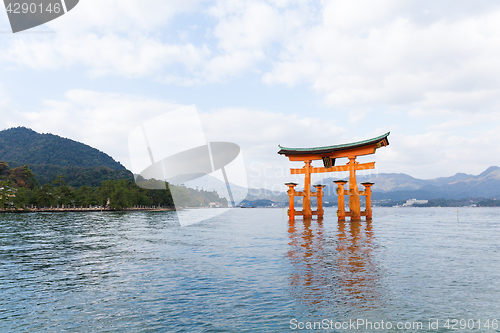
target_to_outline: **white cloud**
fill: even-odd
[[[129,168],[129,160],[127,142],[128,134],[142,122],[181,106],[166,101],[121,94],[103,93],[81,90],[71,90],[66,93],[64,100],[44,100],[42,110],[24,113],[18,112],[10,116],[6,127],[19,126],[26,126],[42,133],[51,133],[82,142],[109,154]]]
[[[182,66],[189,75],[196,78],[196,73],[211,53],[204,44],[196,46],[189,42],[173,36],[181,36],[183,33],[167,28],[178,15],[187,15],[200,6],[202,0],[174,1],[146,0],[139,3],[130,0],[108,1],[87,0],[81,1],[74,9],[63,16],[46,24],[54,30],[55,34],[17,34],[8,38],[1,47],[0,60],[9,66],[15,64],[21,68],[25,67],[37,70],[50,70],[83,66],[89,75],[95,77],[107,75],[115,75],[129,77],[143,77],[148,76],[161,81],[172,77],[172,66]],[[162,29],[166,29],[162,35]]]
[[[226,51],[231,51],[244,49],[251,50],[261,49],[267,46],[274,40],[276,35],[282,32],[282,18],[277,9],[262,1],[235,1],[233,2],[218,2],[217,6],[210,9],[211,14],[218,19],[219,22],[214,30],[214,35],[218,40],[218,47]]]
[[[293,85],[305,82],[323,96],[326,105],[354,108],[400,105],[430,108],[435,104],[448,109],[454,108],[457,103],[445,103],[446,97],[459,93],[466,103],[492,109],[493,93],[500,89],[500,62],[497,56],[500,52],[500,6],[492,1],[483,1],[472,6],[448,1],[440,2],[423,1],[416,5],[395,0],[346,2],[330,1],[322,4],[305,1],[244,1],[240,0],[207,2],[199,0],[173,1],[148,0],[137,3],[130,0],[105,2],[90,0],[82,2],[66,15],[49,23],[58,34],[46,36],[19,35],[3,46],[1,61],[39,70],[83,65],[92,76],[113,75],[132,77],[151,77],[162,82],[186,85],[223,81],[246,72],[261,73],[264,83]],[[192,17],[196,17],[196,29],[192,30]]]
[[[3,51],[0,60],[7,64],[15,63],[19,66],[39,70],[55,69],[83,65],[91,76],[114,75],[130,77],[152,77],[163,82],[185,85],[221,81],[249,70],[259,72],[258,65],[269,60],[269,53],[273,53],[274,44],[293,37],[288,31],[297,31],[309,17],[308,7],[303,4],[292,3],[292,9],[288,9],[283,1],[275,5],[262,1],[219,1],[205,11],[205,3],[199,0],[185,1],[144,1],[140,3],[129,1],[111,1],[104,3],[90,0],[81,3],[67,14],[47,24],[57,33],[44,36],[18,34],[2,47]],[[196,25],[191,24],[190,15],[198,17]],[[182,15],[186,16],[186,21],[178,19]]]
[[[245,158],[257,161],[275,161],[280,157],[276,154],[279,149],[278,145],[293,147],[306,147],[332,144],[346,138],[346,129],[339,126],[335,121],[309,117],[305,117],[292,114],[288,115],[261,110],[237,108],[224,108],[201,114],[202,123],[207,137],[210,141],[229,141],[237,143],[245,149]]]
[[[474,134],[477,135],[479,134],[478,130],[485,131],[489,130],[490,127],[488,125],[500,123],[500,113],[479,113],[472,116],[470,114],[464,113],[453,114],[453,113],[448,111],[444,116],[444,121],[440,123],[436,121],[434,124],[428,124],[430,125],[426,128],[431,131],[449,131],[458,130],[462,133],[464,132],[464,128],[468,130],[474,129]],[[422,116],[428,116],[427,114]]]
[[[260,65],[269,62],[273,57],[275,48],[289,39],[311,19],[310,8],[302,1],[244,1],[240,0],[224,1],[219,1],[207,11],[217,21],[216,25],[210,29],[216,42],[210,47],[215,51],[206,61],[200,73],[208,82],[220,81],[228,77],[236,75],[246,71],[261,72]]]
[[[159,0],[142,0],[138,2],[131,0],[109,0],[105,1],[97,0],[80,1],[76,7],[65,15],[46,24],[59,32],[67,31],[76,32],[88,31],[96,33],[123,32],[127,33],[132,32],[150,32],[170,24],[173,18],[177,15],[189,13],[199,8],[203,0],[171,0],[167,1]]]
[[[157,40],[141,36],[131,39],[112,34],[101,36],[93,34],[77,35],[60,34],[53,38],[42,38],[38,35],[24,36],[15,40],[11,45],[8,51],[3,54],[0,59],[36,70],[57,68],[83,64],[89,68],[89,74],[93,76],[101,76],[109,74],[131,77],[141,77],[147,75],[155,77],[162,68],[177,63],[181,63],[190,68],[194,67],[204,56],[203,51],[189,44],[184,45],[164,44]]]
[[[453,9],[450,14],[443,10],[445,5],[433,9],[439,13],[434,20],[428,20],[411,13],[412,7],[397,1],[372,2],[368,1],[358,2],[332,1],[325,6],[321,23],[301,33],[295,40],[284,46],[284,50],[274,64],[272,71],[264,74],[264,83],[281,83],[292,85],[304,81],[310,83],[316,91],[324,95],[326,103],[331,106],[352,107],[368,107],[427,103],[429,96],[443,94],[461,94],[467,103],[477,105],[478,97],[499,88],[500,61],[496,55],[500,52],[500,8],[488,6],[489,10],[472,15],[464,11],[460,16]],[[479,99],[479,107],[491,108],[491,100]],[[456,105],[448,103],[445,107],[452,108]],[[445,102],[438,98],[440,104]]]
[[[392,133],[389,139],[391,146],[378,150],[376,155],[378,172],[384,172],[405,173],[418,178],[429,179],[439,177],[450,176],[459,172],[478,174],[490,166],[499,165],[497,157],[500,153],[500,148],[498,144],[500,137],[500,125],[496,125],[489,129],[479,131],[472,127],[467,128],[458,134],[448,131],[433,131],[422,134],[413,135],[400,132]]]
[[[0,107],[2,107],[3,108],[8,106],[8,104],[10,101],[8,94],[6,93],[4,88],[3,85],[0,84]]]

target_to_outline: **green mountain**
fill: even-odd
[[[132,173],[108,155],[85,144],[51,134],[40,134],[28,128],[20,127],[0,131],[0,209],[17,207],[21,208],[26,205],[43,206],[68,205],[72,206],[105,205],[109,202],[110,207],[120,209],[139,205],[144,206],[174,206],[170,191],[174,191],[179,199],[179,205],[187,207],[206,207],[212,202],[218,202],[223,207],[227,207],[227,199],[219,197],[216,191],[197,190],[165,184],[164,190],[149,190],[137,186]]]
[[[41,185],[51,183],[59,177],[62,176],[67,185],[76,188],[83,186],[99,186],[104,180],[117,180],[126,179],[134,182],[134,178],[131,172],[125,169],[123,170],[113,170],[108,167],[100,166],[83,168],[81,167],[63,167],[51,165],[28,165],[36,177],[37,182]],[[15,163],[13,163],[8,166],[14,167],[19,166]]]
[[[51,134],[41,134],[24,127],[16,127],[0,131],[0,161],[13,162],[18,164],[35,165],[52,165],[62,167],[77,167],[84,168],[99,167],[103,166],[113,170],[125,170],[125,167],[110,156],[96,149],[82,143]]]

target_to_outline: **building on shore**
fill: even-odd
[[[428,200],[422,200],[412,199],[408,199],[403,205],[404,207],[409,206],[413,206],[415,204],[427,204],[428,202]]]

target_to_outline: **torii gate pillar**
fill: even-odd
[[[359,221],[361,218],[360,204],[359,193],[355,172],[356,171],[355,166],[360,163],[355,161],[356,157],[350,157],[347,164],[349,167],[349,204],[351,221]]]
[[[369,182],[365,182],[361,184],[365,187],[364,196],[365,194],[365,202],[366,210],[365,212],[366,220],[372,220],[371,198],[371,186],[375,184],[370,182]]]
[[[337,183],[338,206],[337,214],[339,222],[340,221],[345,221],[346,214],[345,209],[345,203],[344,199],[345,191],[344,186],[347,182],[348,181],[339,180],[334,182],[336,185]]]

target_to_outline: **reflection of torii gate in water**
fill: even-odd
[[[338,220],[345,220],[346,215],[350,217],[351,221],[359,221],[363,215],[368,220],[372,218],[371,204],[371,186],[373,183],[366,182],[361,184],[365,187],[365,191],[359,191],[355,174],[356,170],[374,169],[376,162],[364,163],[355,162],[358,156],[374,154],[377,148],[384,147],[389,144],[387,137],[390,133],[389,132],[378,137],[362,141],[352,143],[321,147],[311,148],[288,148],[280,146],[280,150],[278,153],[288,157],[290,161],[303,161],[305,164],[303,168],[297,169],[291,169],[291,174],[305,174],[304,191],[300,192],[293,189],[299,184],[293,183],[285,183],[288,187],[289,203],[289,209],[288,214],[290,220],[294,220],[295,215],[301,215],[305,218],[310,218],[316,214],[318,218],[322,218],[324,213],[322,204],[323,190],[324,185],[315,185],[317,192],[311,192],[311,173],[319,173],[345,171],[349,171],[349,188],[347,191],[343,188],[347,181],[336,181],[338,198]],[[303,196],[303,211],[295,211],[294,206],[294,196]],[[349,162],[345,165],[335,166],[335,158],[348,158]],[[366,196],[366,210],[361,212],[360,208],[360,196]],[[312,160],[322,160],[325,167],[311,167]],[[317,210],[312,212],[311,205],[311,197],[317,197]],[[344,195],[349,195],[349,211],[345,211],[344,204]]]

